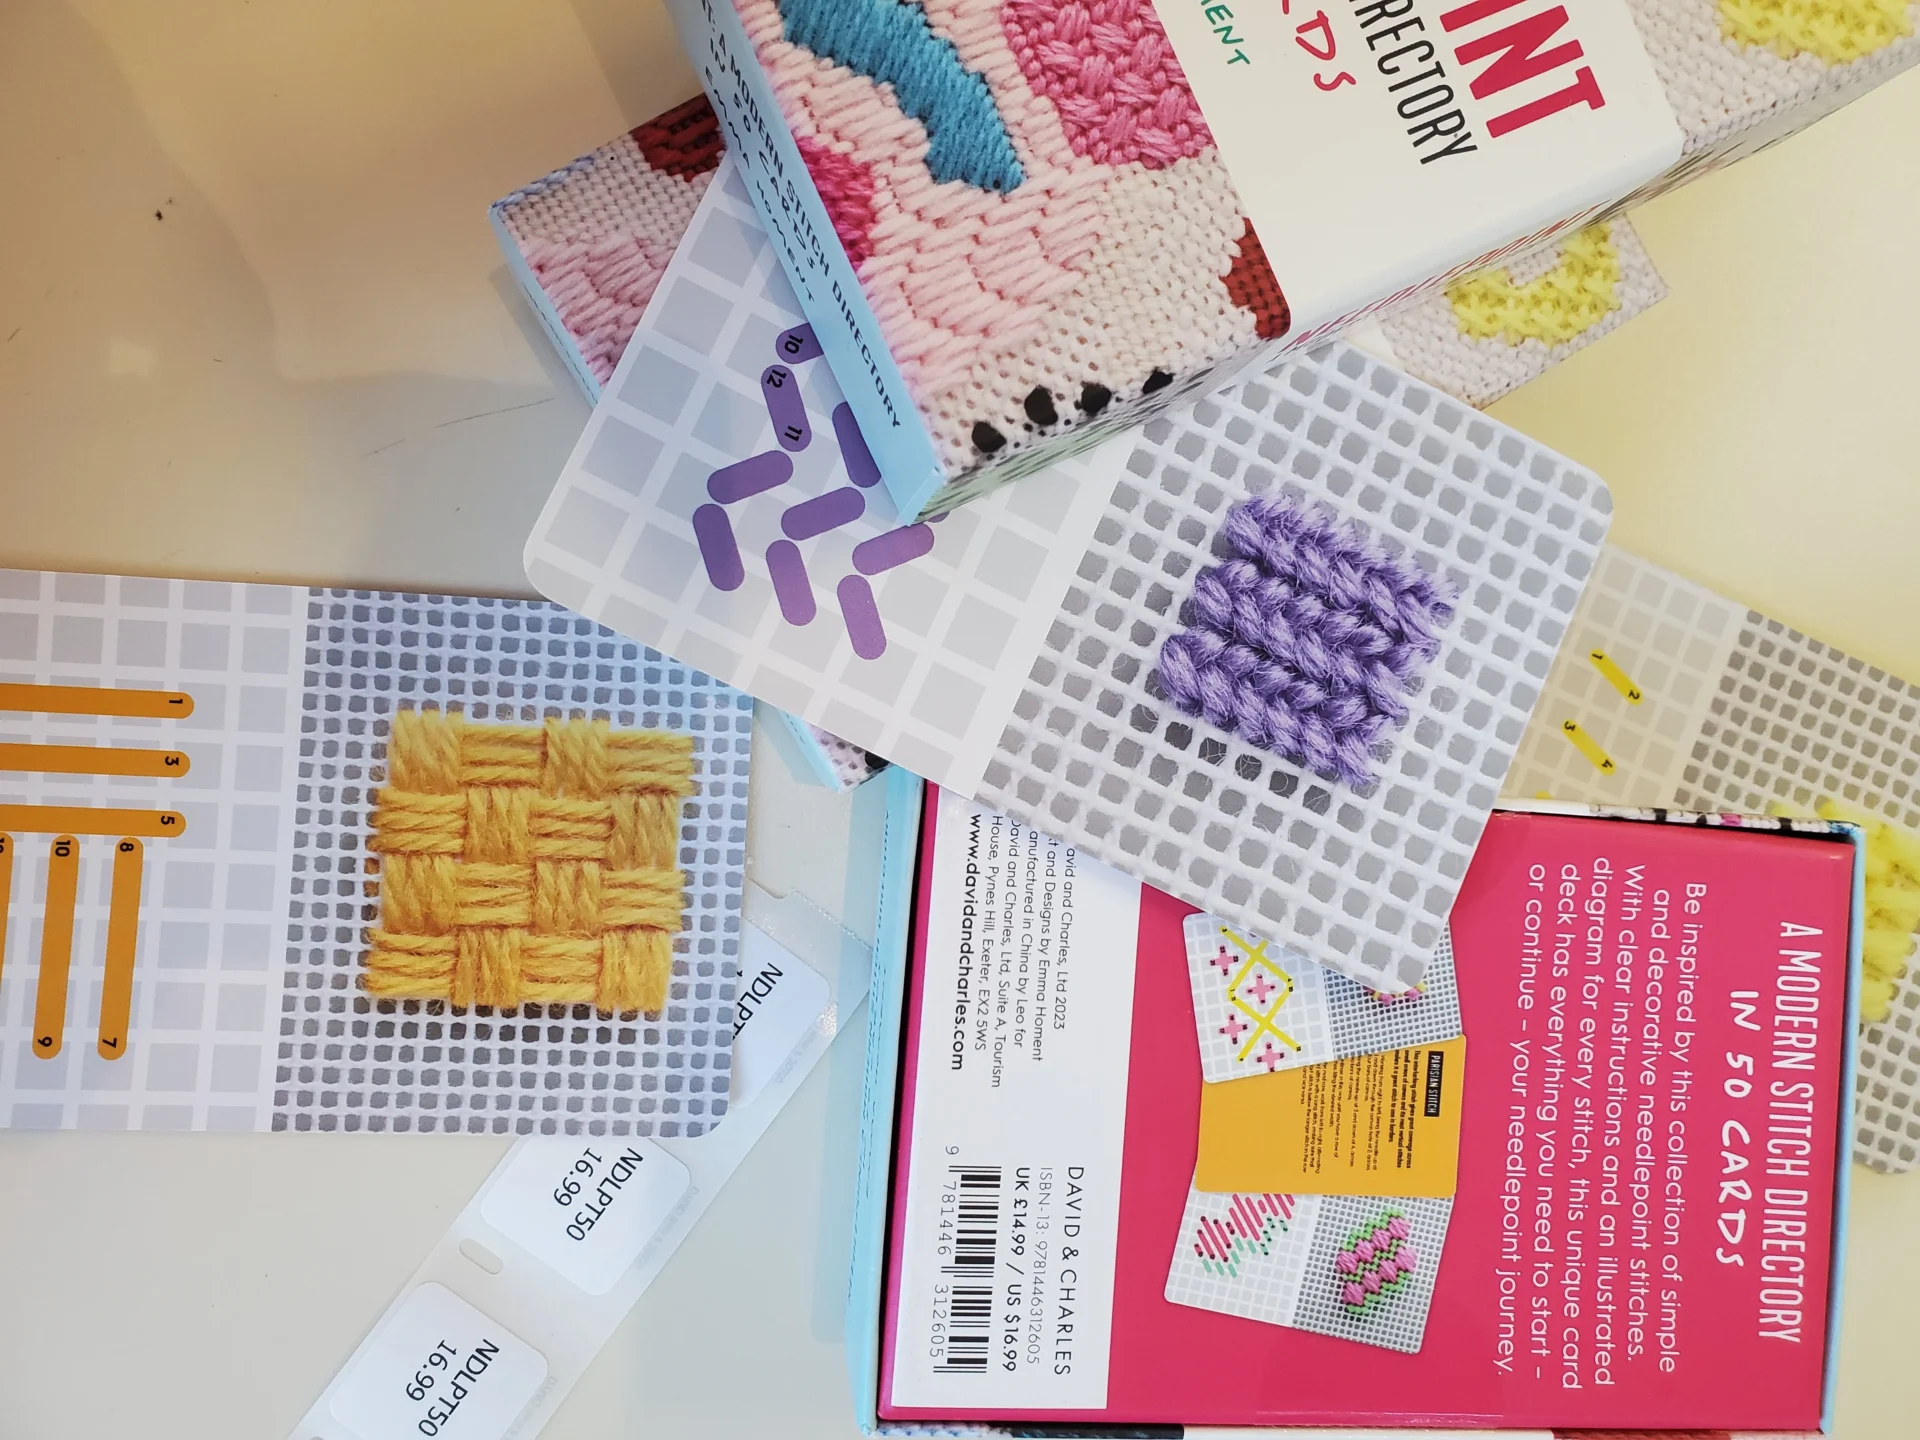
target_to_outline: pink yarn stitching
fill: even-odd
[[[865,165],[873,183],[870,252],[857,262],[861,287],[951,480],[963,480],[981,463],[1102,415],[1138,414],[1138,405],[1264,347],[1254,313],[1237,305],[1226,284],[1244,225],[1241,207],[1147,0],[1066,0],[1058,13],[1040,0],[918,0],[934,32],[952,42],[969,71],[985,78],[1026,178],[1009,193],[930,176],[926,128],[896,104],[892,88],[787,40],[778,0],[732,0],[793,135]],[[1099,113],[1067,117],[1083,99]]]
[[[602,385],[608,381],[662,276],[671,253],[658,254],[659,245],[640,235],[617,235],[590,242],[529,238],[521,248],[542,289],[548,293],[568,333],[575,338],[588,369]]]
[[[1210,148],[1214,142],[1150,0],[1007,0],[1001,17],[1012,50],[1033,89],[1053,100],[1074,153],[1108,164],[1137,163],[1157,169]]]
[[[796,135],[796,144],[826,208],[836,234],[851,263],[857,267],[874,253],[870,233],[874,217],[875,183],[871,172],[865,164],[828,146],[812,136]]]
[[[987,336],[1016,347],[1037,341],[1050,311],[1079,281],[1078,268],[1099,238],[1105,172],[1074,156],[1059,130],[1052,106],[1025,92],[1027,85],[1006,49],[995,11],[972,0],[927,6],[930,18],[959,44],[970,65],[986,75],[999,97],[1029,179],[1010,195],[930,179],[924,159],[928,144],[924,128],[899,110],[883,87],[785,41],[775,0],[735,0],[742,20],[797,135],[806,134],[867,163],[876,184],[873,253],[862,268],[861,281],[894,358],[918,396],[963,383]],[[1033,126],[1042,112],[1049,125]]]

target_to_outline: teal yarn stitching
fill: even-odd
[[[952,42],[936,34],[917,0],[777,0],[788,41],[879,83],[891,84],[902,111],[922,123],[928,134],[927,168],[936,182],[963,181],[985,190],[1009,192],[1025,179],[1010,136],[984,78],[966,68]]]

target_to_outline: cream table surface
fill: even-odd
[[[693,92],[693,81],[653,0],[335,0],[328,5],[210,0],[0,0],[0,169],[10,197],[0,229],[0,565],[526,594],[520,544],[587,410],[513,291],[483,216],[487,202]],[[1599,470],[1614,488],[1620,543],[1899,673],[1920,678],[1920,503],[1914,337],[1920,334],[1920,76],[1908,75],[1785,146],[1652,205],[1635,218],[1674,298],[1501,405],[1496,413]],[[0,1134],[0,1438],[283,1436],[504,1150],[491,1139]],[[863,1017],[780,1118],[545,1433],[549,1435],[853,1434],[838,1331]],[[1920,1434],[1920,1179],[1855,1172],[1838,1433],[1850,1440]],[[799,789],[766,752],[755,781],[751,869],[762,884],[836,904],[844,873],[830,843],[845,803]]]

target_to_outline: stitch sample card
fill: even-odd
[[[1184,966],[1186,908],[1150,887],[1120,891],[1113,871],[954,796],[942,795],[924,824],[891,1183],[878,1414],[896,1422],[1226,1426],[1815,1430],[1832,1355],[1828,1294],[1844,1175],[1848,1022],[1854,994],[1854,836],[1816,819],[1705,823],[1502,812],[1492,817],[1452,917],[1463,1041],[1212,1084],[1203,1082]],[[1297,1165],[1266,1168],[1291,1127]]]
[[[699,1135],[725,1115],[740,921],[751,710],[747,697],[549,603],[0,570],[0,1124],[21,1128],[427,1131],[500,1134]]]
[[[1517,797],[1714,811],[1814,815],[1858,821],[1868,832],[1867,916],[1856,1155],[1875,1169],[1906,1172],[1920,1162],[1920,1091],[1914,1078],[1920,1015],[1920,976],[1911,964],[1920,923],[1920,805],[1911,778],[1920,767],[1920,688],[1616,547],[1605,547],[1508,777],[1506,792]]]
[[[1195,1189],[1188,1197],[1165,1286],[1167,1302],[1413,1354],[1420,1350],[1452,1204],[1447,1200],[1245,1193],[1206,1194]]]
[[[1204,1078],[1214,1083],[1459,1036],[1461,1028],[1450,941],[1443,935],[1420,986],[1397,994],[1382,993],[1281,951],[1270,942],[1245,935],[1207,914],[1188,915],[1182,929]]]
[[[548,596],[1221,918],[1381,991],[1400,992],[1422,981],[1473,846],[1606,528],[1611,501],[1598,479],[1452,400],[1346,347],[1332,347],[928,524],[898,524],[871,456],[728,160],[722,162],[527,546],[528,577]]]

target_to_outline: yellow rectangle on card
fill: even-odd
[[[1450,1198],[1457,1187],[1465,1045],[1463,1038],[1280,1071],[1271,1074],[1203,1086],[1195,1185],[1200,1191]]]

